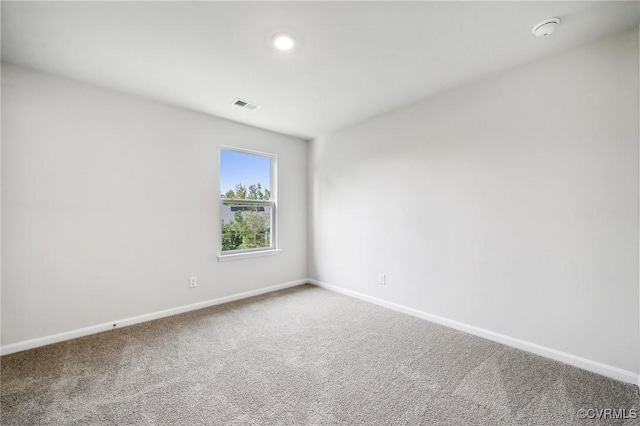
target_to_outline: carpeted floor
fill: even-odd
[[[612,420],[616,415],[639,416],[639,388],[309,285],[307,285],[10,355],[1,358],[1,419],[3,425],[302,425],[337,424],[380,425],[548,425],[639,424],[638,419]],[[623,409],[600,421],[580,418],[581,413],[597,417],[596,409]]]

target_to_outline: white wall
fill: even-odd
[[[638,31],[634,30],[446,93],[314,140],[310,148],[310,277],[319,281],[632,372],[639,372],[638,205]],[[376,284],[379,272],[387,273],[387,286]]]
[[[306,278],[307,272],[306,235],[307,143],[300,140],[79,83],[4,64],[2,68],[2,346],[18,342]],[[220,217],[218,201],[218,165],[220,145],[228,145],[278,154],[280,255],[220,263],[217,259],[220,235]],[[198,275],[199,287],[188,289],[189,275]]]

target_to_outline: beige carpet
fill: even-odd
[[[613,424],[639,425],[635,419],[580,419],[582,412],[596,417],[596,409],[624,409],[628,418],[640,408],[638,388],[441,326],[321,289],[308,285],[2,357],[1,362],[1,419],[3,425],[307,425],[324,424],[393,425],[574,425]]]

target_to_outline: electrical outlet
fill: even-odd
[[[191,276],[189,280],[189,287],[192,288],[197,287],[197,276]]]
[[[384,273],[380,273],[379,275],[378,282],[379,285],[386,285],[386,275]]]

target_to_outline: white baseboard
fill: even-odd
[[[210,300],[110,322],[6,345],[0,347],[0,355],[5,355],[114,329],[114,323],[119,328],[208,307],[259,295],[307,283],[397,311],[478,336],[486,339],[552,359],[623,382],[634,384],[640,387],[640,375],[636,373],[553,349],[498,333],[390,302],[337,286],[325,283],[312,279],[302,279]]]
[[[308,283],[308,280],[302,279],[241,293],[169,309],[105,323],[83,328],[19,342],[2,346],[0,346],[0,355],[6,355],[17,352],[89,335],[153,320],[195,310],[255,296],[303,284]]]
[[[439,324],[474,335],[496,342],[532,353],[561,362],[620,381],[640,386],[640,375],[636,373],[560,351],[484,329],[435,315],[380,299],[337,286],[325,283],[309,278],[307,282],[323,288],[349,296],[413,316]]]

